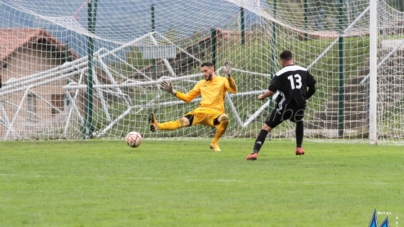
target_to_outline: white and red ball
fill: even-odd
[[[129,132],[126,137],[126,141],[127,145],[133,148],[139,147],[142,142],[142,137],[140,133],[133,131],[131,132]]]

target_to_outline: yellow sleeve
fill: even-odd
[[[227,90],[232,93],[235,94],[238,90],[237,86],[235,82],[232,77],[228,78],[227,79],[227,80],[225,84]]]
[[[186,94],[182,93],[177,91],[175,96],[179,99],[183,100],[185,102],[189,102],[195,98],[200,95],[200,83],[197,83],[191,91],[190,91]]]

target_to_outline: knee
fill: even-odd
[[[218,120],[220,124],[224,124],[227,125],[229,123],[230,119],[228,116],[229,115],[223,114],[219,116]]]
[[[183,118],[179,119],[180,125],[182,127],[189,126],[190,124],[190,120],[186,117],[181,117]]]
[[[262,130],[266,130],[266,131],[270,132],[272,128],[265,123],[264,125],[263,123]]]
[[[221,115],[220,115],[218,119],[219,123],[226,121],[229,122],[230,120],[230,119],[227,114],[223,114]]]

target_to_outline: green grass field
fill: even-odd
[[[367,226],[375,209],[383,213],[378,215],[379,224],[388,216],[392,227],[404,225],[404,162],[402,146],[374,146],[359,143],[323,142],[304,142],[306,156],[294,156],[294,141],[274,139],[265,143],[257,161],[243,160],[253,146],[254,139],[226,139],[221,141],[222,152],[216,153],[208,149],[209,140],[144,140],[142,145],[135,149],[130,148],[122,141],[68,141],[0,142],[0,226],[255,226]]]

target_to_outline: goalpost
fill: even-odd
[[[257,96],[266,91],[273,76],[280,69],[279,54],[286,49],[293,51],[296,64],[308,68],[317,81],[317,92],[308,102],[305,119],[305,138],[359,140],[381,143],[386,142],[403,143],[404,133],[401,126],[403,122],[404,83],[404,14],[384,1],[366,0],[291,0],[287,1],[227,0],[108,1],[86,0],[56,1],[34,0],[4,0],[0,6],[1,72],[3,86],[0,90],[0,140],[31,139],[82,139],[88,138],[121,139],[130,131],[138,131],[145,138],[211,137],[214,133],[213,128],[198,126],[171,131],[150,132],[147,117],[150,112],[155,113],[158,120],[162,122],[177,119],[197,107],[200,99],[185,103],[158,89],[162,80],[172,81],[176,90],[187,92],[201,79],[200,66],[205,61],[214,62],[218,75],[225,61],[232,61],[234,66],[232,74],[239,88],[238,94],[227,94],[225,101],[226,111],[231,121],[224,137],[247,138],[255,137],[275,104],[273,99],[258,101]],[[294,138],[294,123],[286,122],[272,131],[272,138]]]
[[[377,96],[378,92],[377,85],[377,49],[378,33],[377,31],[378,27],[377,20],[378,16],[377,7],[377,1],[370,1],[370,12],[369,35],[370,39],[369,62],[369,105],[369,112],[368,116],[369,120],[369,136],[370,144],[377,144],[378,140],[377,135]]]

